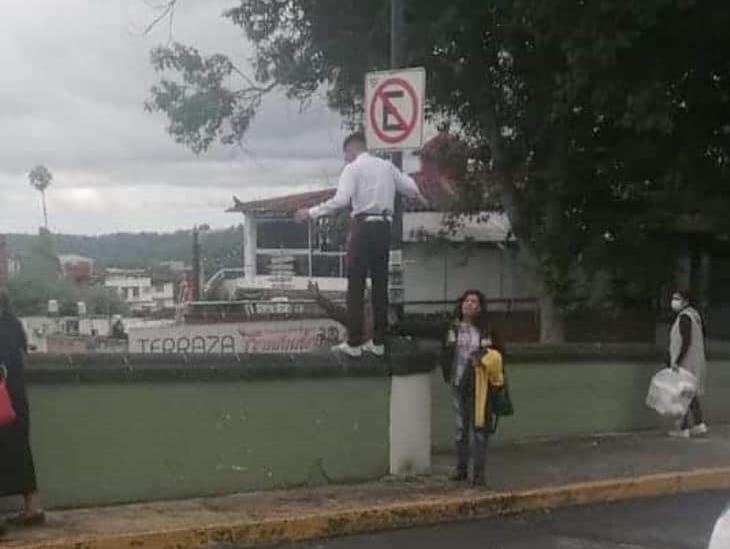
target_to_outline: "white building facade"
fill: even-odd
[[[117,293],[121,300],[127,304],[132,312],[153,312],[168,309],[175,309],[175,286],[173,282],[165,281],[155,281],[146,271],[142,270],[108,269],[104,281],[104,286]]]

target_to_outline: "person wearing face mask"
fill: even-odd
[[[470,456],[473,462],[473,480],[475,485],[484,484],[484,469],[488,434],[484,414],[474,413],[478,405],[482,411],[486,404],[486,395],[480,393],[488,389],[487,385],[475,383],[478,377],[476,370],[482,367],[482,359],[490,343],[489,333],[487,329],[485,297],[479,290],[467,290],[458,300],[455,320],[448,328],[442,345],[441,366],[444,379],[451,389],[456,428],[455,442],[457,457],[456,470],[450,478],[454,482],[467,481]],[[474,448],[470,449],[470,440],[473,432]]]
[[[692,401],[686,415],[678,425],[676,430],[670,431],[670,436],[680,438],[687,438],[704,435],[709,431],[704,419],[700,399],[706,392],[706,362],[704,338],[704,322],[699,312],[692,306],[688,291],[677,291],[672,296],[671,307],[676,316],[670,335],[669,358],[669,366],[675,370],[681,368],[689,371],[696,377],[698,386],[696,395]]]
[[[29,407],[24,378],[24,357],[27,350],[27,341],[23,326],[13,311],[8,293],[0,287],[0,362],[4,367],[6,386],[16,417],[15,421],[0,428],[0,497],[23,495],[25,505],[23,511],[7,520],[7,525],[22,527],[42,524],[45,520],[45,515],[41,507],[37,490],[36,476],[30,444],[30,420]]]

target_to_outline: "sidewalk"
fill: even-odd
[[[488,487],[480,490],[446,481],[451,464],[450,456],[435,456],[433,477],[408,481],[385,480],[366,484],[235,495],[225,497],[52,512],[47,527],[26,531],[11,531],[0,543],[4,547],[59,549],[125,549],[134,547],[148,549],[191,549],[228,544],[241,546],[274,543],[426,524],[557,506],[669,494],[686,491],[730,488],[730,427],[714,428],[710,437],[688,441],[668,439],[656,433],[605,437],[556,442],[536,442],[492,449],[488,459]]]

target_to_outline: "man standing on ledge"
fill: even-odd
[[[302,209],[296,212],[296,220],[303,222],[327,215],[351,206],[352,216],[347,255],[348,267],[348,286],[347,297],[348,319],[348,341],[332,348],[353,357],[361,357],[364,350],[378,356],[384,356],[388,313],[388,280],[391,224],[393,216],[396,192],[426,202],[413,179],[399,170],[390,162],[371,155],[367,151],[366,141],[363,133],[354,133],[346,138],[343,145],[346,164],[340,176],[336,193],[330,200],[309,209]],[[371,277],[374,338],[370,341],[364,342],[363,330],[364,292],[368,271]]]

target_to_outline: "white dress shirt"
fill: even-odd
[[[399,170],[390,162],[364,152],[344,168],[340,176],[336,193],[332,198],[315,207],[310,208],[309,213],[311,218],[316,218],[331,214],[338,210],[352,206],[352,216],[363,214],[393,214],[395,197],[397,192],[413,198],[420,196],[419,188],[413,179]]]

